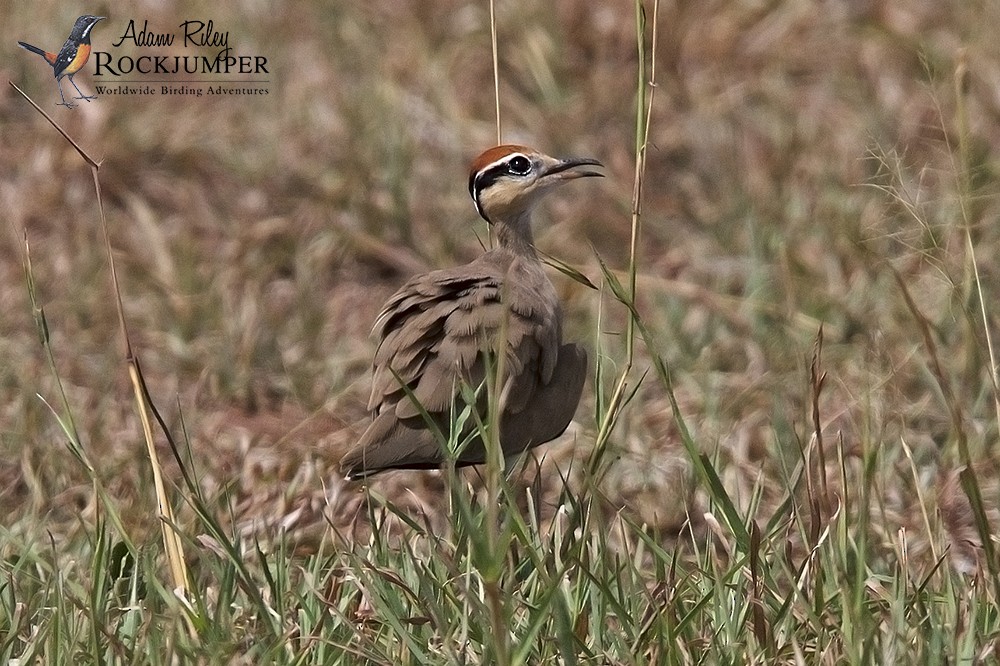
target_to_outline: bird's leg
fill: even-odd
[[[96,98],[96,96],[88,96],[83,93],[77,85],[73,79],[73,74],[67,77],[69,80],[80,94],[80,96],[75,99],[83,99],[89,101]]]
[[[61,105],[71,109],[75,107],[76,105],[70,102],[67,102],[64,96],[63,91],[61,84],[61,80],[57,79],[57,85],[60,95],[62,101],[56,105]]]

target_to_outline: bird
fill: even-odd
[[[18,41],[19,46],[44,58],[52,67],[62,101],[58,104],[73,109],[76,105],[65,100],[60,80],[66,76],[76,89],[79,95],[76,99],[83,99],[89,101],[96,96],[87,96],[81,91],[73,79],[74,75],[87,63],[91,53],[90,33],[97,23],[105,18],[91,15],[84,15],[77,19],[69,36],[58,53],[49,52],[22,41]]]
[[[373,418],[361,437],[340,461],[340,470],[351,480],[394,469],[435,469],[448,460],[438,431],[446,436],[456,413],[467,405],[462,390],[482,386],[491,365],[505,370],[499,382],[499,444],[505,459],[552,440],[564,433],[579,403],[587,370],[587,353],[580,345],[562,342],[560,302],[534,246],[531,221],[533,207],[548,193],[573,179],[604,176],[590,167],[604,167],[593,158],[556,159],[526,146],[507,144],[488,149],[474,160],[467,184],[477,212],[493,229],[496,245],[467,265],[436,270],[410,278],[384,305],[372,329],[379,340],[372,365],[372,385],[368,408]],[[485,463],[488,450],[471,417],[460,434],[468,442],[455,457],[456,468]],[[487,414],[485,391],[480,390],[474,404],[481,418]]]

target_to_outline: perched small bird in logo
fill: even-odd
[[[80,95],[75,99],[83,99],[88,101],[96,97],[84,95],[73,79],[74,75],[87,63],[91,53],[90,33],[97,23],[105,18],[85,14],[77,19],[71,33],[58,53],[49,52],[27,43],[19,41],[19,46],[41,56],[52,66],[59,90],[61,99],[60,105],[72,108],[77,105],[66,101],[60,82],[63,77],[67,77]]]

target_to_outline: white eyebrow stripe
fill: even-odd
[[[522,153],[517,152],[513,152],[488,164],[478,171],[481,174],[487,172],[495,167],[505,163],[516,157],[523,157],[528,160],[527,156]]]

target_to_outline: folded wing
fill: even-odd
[[[391,297],[376,322],[375,332],[381,338],[373,364],[373,382],[369,405],[375,419],[353,450],[340,463],[348,476],[361,476],[387,468],[425,468],[439,466],[444,458],[434,427],[447,434],[453,405],[463,406],[457,396],[463,382],[474,388],[486,377],[485,351],[503,349],[505,383],[501,395],[500,445],[508,455],[553,439],[565,430],[578,404],[586,371],[586,355],[577,345],[561,345],[558,303],[548,280],[507,279],[511,272],[521,269],[515,262],[498,262],[487,254],[482,260],[458,269],[436,271],[413,279]],[[485,461],[485,446],[476,439],[463,451],[458,464],[476,464]],[[484,401],[477,408],[485,412]]]

